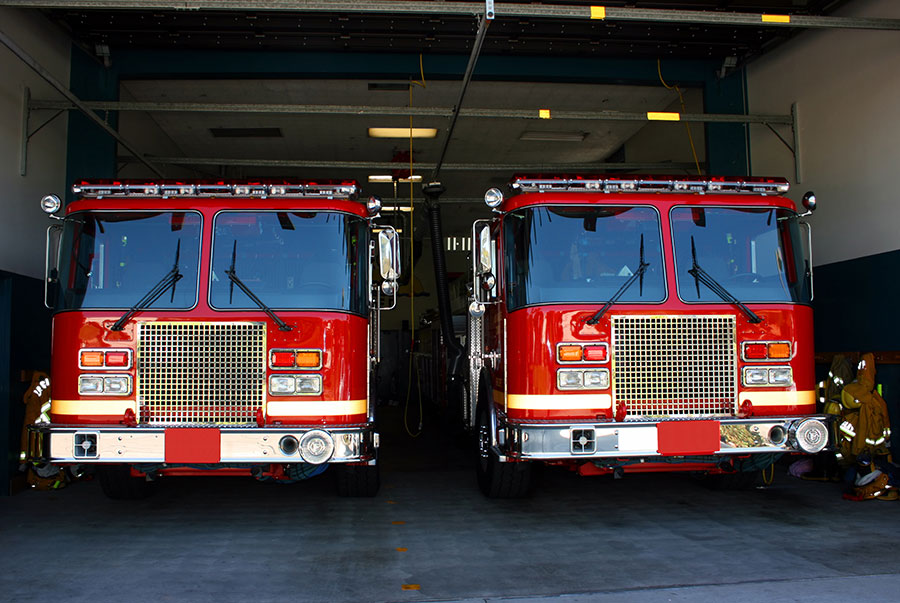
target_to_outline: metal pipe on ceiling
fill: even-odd
[[[509,164],[466,163],[448,163],[441,166],[447,171],[534,172],[596,172],[606,170],[690,170],[695,168],[695,164],[686,162],[598,162],[596,163],[549,164],[542,163],[534,164],[521,163]],[[399,164],[395,162],[298,160],[197,157],[169,157],[153,156],[153,160],[158,163],[172,165],[206,165],[330,169],[390,170],[397,169]],[[424,170],[435,169],[436,163],[431,162],[417,162],[415,166]]]
[[[363,115],[432,117],[452,117],[453,109],[436,107],[364,106],[342,105],[257,104],[149,102],[82,101],[83,105],[93,110],[168,112],[253,113],[343,115]],[[747,115],[725,114],[685,114],[679,114],[679,121],[721,123],[792,124],[792,115],[755,114]],[[649,121],[648,112],[607,111],[580,111],[552,110],[552,120]],[[538,109],[501,109],[471,108],[459,110],[458,115],[466,118],[517,119],[544,119]],[[29,106],[33,109],[74,109],[72,105],[64,101],[31,100]]]
[[[900,19],[820,16],[663,9],[647,9],[582,5],[499,3],[494,5],[496,18],[597,19],[607,21],[626,21],[787,28],[900,30]],[[484,11],[484,4],[479,2],[440,1],[336,0],[0,0],[0,6],[67,9],[120,9],[250,11],[419,14],[450,15],[478,15]]]
[[[66,98],[76,108],[116,140],[124,148],[131,153],[159,177],[165,177],[161,170],[146,159],[115,130],[90,109],[76,96],[72,92],[11,39],[4,32],[0,31],[0,42],[8,48],[24,63]]]
[[[439,155],[430,178],[432,182],[438,181],[438,177],[458,118],[460,114],[463,100],[468,86],[471,80],[477,60],[481,50],[486,33],[492,19],[485,15],[480,18],[479,25],[474,44],[468,61],[459,92],[456,103],[453,108],[449,125],[446,131]]]

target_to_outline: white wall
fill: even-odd
[[[900,204],[896,184],[900,163],[900,119],[896,116],[900,103],[900,31],[825,30],[805,32],[748,66],[749,112],[789,114],[792,102],[798,103],[802,184],[795,184],[793,156],[765,126],[751,126],[751,162],[754,175],[789,177],[792,185],[791,197],[798,201],[806,190],[814,190],[820,205],[812,219],[815,263],[819,265],[900,249]],[[900,3],[896,0],[856,0],[838,16],[900,18]],[[780,128],[780,133],[791,141],[791,128]]]
[[[38,205],[40,198],[51,192],[63,198],[65,189],[67,114],[62,114],[34,135],[28,145],[27,175],[23,178],[19,172],[24,88],[29,87],[33,99],[61,100],[61,96],[4,45],[0,46],[0,136],[0,270],[43,279],[44,267],[45,231],[50,222]],[[15,9],[0,7],[0,29],[66,86],[69,82],[70,44],[68,37],[35,10]],[[33,130],[52,115],[53,111],[37,111],[32,113],[30,129]]]

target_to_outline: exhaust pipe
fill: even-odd
[[[283,454],[290,456],[296,454],[299,447],[299,442],[294,436],[290,435],[285,435],[279,442],[279,447]]]

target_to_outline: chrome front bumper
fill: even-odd
[[[30,461],[57,463],[158,463],[181,464],[290,463],[329,463],[374,462],[380,437],[370,425],[339,428],[248,428],[226,427],[217,428],[111,427],[61,427],[45,424],[36,424],[29,427],[28,457]],[[318,453],[330,441],[334,451],[323,460],[323,454],[311,459],[301,444],[289,453],[281,448],[282,438],[293,438],[300,444],[313,435],[317,437]]]
[[[825,427],[823,450],[830,445],[826,415],[798,417],[772,417],[741,419],[646,421],[586,424],[550,423],[510,423],[500,416],[495,450],[500,454],[502,460],[547,460],[695,456],[797,452],[810,452],[799,445],[797,435],[800,425],[807,421],[817,421]]]

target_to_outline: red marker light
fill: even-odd
[[[764,343],[752,343],[744,345],[744,355],[747,360],[765,360],[768,356],[768,346]]]
[[[129,363],[129,354],[125,351],[112,351],[105,353],[105,364],[109,367],[127,367]]]
[[[271,353],[271,366],[281,368],[294,367],[294,351],[277,351]]]
[[[608,348],[604,345],[590,345],[584,347],[584,359],[588,361],[601,362],[605,362],[608,358]]]

